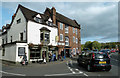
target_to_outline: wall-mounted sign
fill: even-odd
[[[23,56],[25,53],[25,47],[18,47],[18,56]]]

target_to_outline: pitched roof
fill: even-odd
[[[19,3],[18,8],[20,8],[26,19],[26,20],[30,20],[34,21],[33,17],[38,14],[40,14],[41,17],[45,20],[49,19],[48,18],[48,16],[44,14],[39,13],[35,11],[34,11],[22,6],[22,4],[21,6]]]
[[[69,25],[75,27],[79,27],[80,29],[80,26],[77,22],[76,20],[73,20],[67,17],[66,17],[63,15],[57,12],[56,13],[56,20]],[[51,17],[52,15],[52,9],[46,8],[46,12],[47,10],[50,14]]]

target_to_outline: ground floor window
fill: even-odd
[[[18,56],[24,56],[25,54],[25,47],[18,47]]]
[[[30,59],[40,59],[40,50],[38,49],[30,49]]]

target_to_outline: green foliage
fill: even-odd
[[[100,50],[101,48],[101,43],[100,43],[97,41],[93,41],[92,44],[92,49],[96,49]]]
[[[87,41],[84,46],[84,48],[88,48],[88,49],[92,50],[92,42],[91,41]]]

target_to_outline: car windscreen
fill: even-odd
[[[105,54],[95,53],[95,58],[99,59],[108,58],[109,58],[107,54]]]

